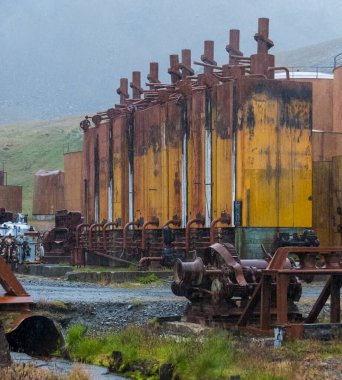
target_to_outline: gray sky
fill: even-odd
[[[120,77],[131,77],[132,70],[141,70],[145,81],[150,60],[160,63],[160,78],[169,81],[167,70],[169,63],[169,54],[180,53],[182,48],[191,48],[193,61],[200,58],[205,38],[215,40],[215,58],[220,63],[226,63],[228,58],[225,47],[228,42],[228,31],[232,28],[241,29],[241,50],[246,54],[251,54],[257,49],[253,36],[257,30],[257,17],[270,17],[270,37],[275,43],[274,53],[337,38],[342,36],[341,23],[342,1],[294,0],[281,1],[261,0],[213,0],[209,1],[199,0],[0,0],[0,10],[2,17],[0,25],[0,124],[21,120],[44,119],[67,115],[74,115],[107,109],[118,101],[116,90]]]

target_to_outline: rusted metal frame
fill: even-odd
[[[103,242],[104,248],[107,252],[108,248],[107,243],[108,243],[107,238],[107,232],[108,232],[114,229],[108,227],[113,227],[117,228],[119,226],[117,222],[109,222],[104,225],[102,230],[103,236]]]
[[[145,267],[145,263],[146,265],[147,266],[151,261],[160,262],[162,259],[162,257],[158,256],[159,257],[153,256],[146,256],[140,259],[138,264],[138,268],[140,268],[140,269]]]
[[[289,274],[280,273],[276,273],[276,302],[277,324],[280,325],[286,325],[288,321],[288,308],[287,291],[289,284]]]
[[[98,236],[101,238],[102,238],[102,233],[103,225],[98,223],[91,225],[88,232],[88,245],[89,249],[91,249],[95,248],[93,243],[94,243],[93,235]],[[95,233],[96,231],[100,232],[96,234]],[[100,233],[101,231],[101,235]]]
[[[29,297],[29,296],[15,276],[8,265],[5,260],[1,255],[0,257],[0,283],[6,292],[6,296],[8,296]],[[2,303],[1,301],[0,299],[0,303]]]
[[[151,225],[154,226],[158,227],[159,225],[159,218],[152,218],[152,219],[144,223],[142,227],[142,237],[141,248],[144,253],[145,251],[147,246],[146,241],[146,228]]]
[[[212,221],[210,225],[210,244],[214,244],[215,242],[215,229],[217,224],[220,223],[226,224],[229,225],[231,221],[230,215],[225,213],[221,214],[221,216],[213,220]]]
[[[136,264],[130,261],[119,258],[113,255],[109,255],[109,254],[97,251],[90,251],[89,253],[102,257],[112,260],[116,262],[123,263],[123,264],[132,265],[136,266]]]
[[[242,267],[233,257],[230,253],[226,246],[220,243],[216,243],[212,245],[211,244],[210,248],[219,254],[224,261],[225,263],[228,267],[233,269],[237,283],[241,286],[246,286],[248,285],[246,280],[244,276]]]
[[[267,330],[270,328],[271,324],[271,298],[272,276],[267,276],[266,274],[263,278],[263,281],[261,285],[261,289],[260,310],[260,329],[263,330]]]
[[[255,288],[252,295],[248,301],[247,304],[238,320],[237,325],[238,327],[245,326],[252,315],[253,312],[255,308],[260,300],[261,294],[261,289],[263,282],[265,279],[265,275],[262,275],[262,277],[260,281]]]
[[[190,241],[191,229],[191,225],[196,223],[197,224],[201,224],[202,226],[205,224],[205,220],[204,217],[197,217],[188,221],[186,225],[186,252],[188,253],[190,250]]]
[[[330,297],[330,322],[333,323],[339,323],[340,321],[341,309],[340,303],[341,301],[340,297],[341,279],[341,275],[333,275],[331,276]]]
[[[289,253],[302,254],[313,253],[320,254],[323,256],[329,254],[333,252],[342,252],[342,247],[282,247],[277,249],[270,262],[266,270],[279,270],[283,268],[288,257]]]
[[[330,295],[331,285],[332,281],[331,276],[328,281],[326,283],[319,296],[313,306],[310,312],[306,318],[304,322],[307,323],[314,323],[317,319],[318,316],[328,299]]]
[[[85,223],[81,223],[83,224],[79,224],[76,228],[76,231],[75,236],[76,242],[75,247],[78,248],[80,247],[80,237],[82,233],[81,231],[85,228],[87,232],[87,230],[90,225]]]
[[[197,61],[193,61],[194,64],[200,66],[207,68],[213,69],[221,71],[223,70],[222,66],[213,65],[211,64]]]
[[[286,76],[286,80],[289,80],[290,79],[290,75],[289,70],[287,67],[268,67],[267,70],[267,76],[269,79],[269,73],[276,71],[285,71]]]

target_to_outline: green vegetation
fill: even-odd
[[[160,282],[159,278],[153,273],[145,276],[143,276],[137,277],[137,281],[142,284],[147,284],[156,283]]]
[[[74,360],[107,366],[116,372],[120,372],[134,379],[145,380],[155,380],[159,378],[159,370],[163,364],[168,364],[174,368],[174,379],[185,380],[219,380],[228,379],[232,376],[237,375],[243,380],[315,379],[320,370],[319,364],[330,358],[340,361],[342,353],[342,341],[325,342],[305,341],[288,342],[283,347],[276,349],[256,343],[251,344],[251,337],[242,337],[235,339],[227,331],[209,330],[201,336],[193,336],[184,338],[161,335],[158,325],[151,323],[148,328],[130,327],[118,333],[95,338],[87,335],[86,327],[79,325],[75,325],[69,329],[67,339],[67,349]]]
[[[34,176],[37,171],[41,169],[46,170],[63,170],[64,164],[63,153],[82,150],[82,143],[83,139],[81,130],[79,124],[81,117],[65,119],[60,119],[53,121],[25,123],[21,123],[10,125],[0,125],[0,170],[2,170],[3,165],[8,174],[8,185],[23,185],[23,212],[31,215],[32,211],[32,199],[34,183]]]
[[[123,360],[117,370],[137,379],[146,379],[153,380],[159,378],[159,369],[162,364],[169,363],[175,367],[175,373],[179,375],[181,379],[195,380],[208,379],[225,379],[231,372],[234,361],[234,350],[232,346],[232,341],[228,333],[220,331],[212,331],[202,338],[191,337],[179,340],[169,337],[161,336],[150,326],[149,330],[135,327],[130,327],[120,332],[100,338],[94,338],[86,335],[86,330],[83,326],[75,325],[69,329],[67,339],[67,347],[72,358],[79,361],[108,366],[113,366],[112,351],[118,351],[122,352]]]

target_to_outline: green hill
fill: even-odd
[[[18,185],[23,186],[23,212],[31,215],[32,211],[32,199],[35,173],[40,169],[49,170],[63,169],[63,155],[65,152],[78,151],[82,149],[83,133],[79,127],[80,117],[69,118],[38,122],[19,123],[10,125],[0,125],[0,168],[4,167],[7,172],[8,185]]]

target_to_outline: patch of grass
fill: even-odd
[[[128,267],[111,267],[105,266],[107,267],[89,266],[75,267],[73,268],[73,272],[133,272],[137,271],[137,267],[135,265],[131,265]]]
[[[141,284],[147,284],[156,283],[160,282],[159,278],[153,273],[145,276],[141,276],[136,278],[137,282]]]
[[[95,339],[85,335],[85,330],[80,326],[74,326],[69,330],[67,340],[69,347],[70,354],[73,359],[107,366],[111,364],[111,355],[113,351],[120,351],[123,356],[122,372],[130,371],[130,377],[153,380],[158,378],[156,368],[165,363],[172,363],[175,367],[175,371],[181,378],[190,380],[225,379],[227,374],[231,373],[231,368],[234,364],[234,351],[229,334],[225,332],[212,331],[202,338],[192,337],[179,341],[169,337],[161,336],[150,326],[149,330],[135,327],[130,327],[120,332]],[[144,374],[141,370],[141,367],[147,368]],[[140,368],[137,370],[132,372],[132,368]]]

